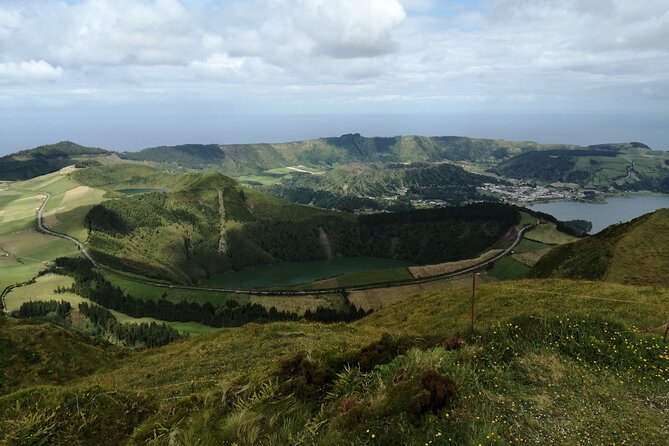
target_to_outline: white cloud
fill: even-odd
[[[392,30],[405,19],[405,13],[401,4],[394,0],[369,0],[365,1],[353,0],[301,0],[293,20],[296,28],[301,29],[317,44],[313,51],[337,58],[373,57],[390,53],[396,50],[397,44],[392,37]]]
[[[19,82],[42,81],[46,81],[58,79],[62,76],[63,72],[62,67],[54,67],[43,60],[36,61],[31,59],[30,61],[0,63],[0,82]]]
[[[60,79],[41,90],[38,97],[81,98],[75,91],[90,91],[130,101],[146,100],[153,94],[180,100],[185,92],[206,92],[245,104],[248,100],[311,104],[356,103],[357,95],[368,98],[357,103],[375,103],[368,99],[378,96],[381,103],[419,106],[429,98],[486,98],[471,102],[545,106],[571,104],[618,104],[622,106],[637,96],[643,100],[665,100],[669,85],[669,4],[664,0],[631,1],[623,0],[488,0],[477,2],[425,0],[235,0],[202,2],[171,0],[80,0],[73,2],[46,2],[39,0],[3,0],[0,4],[0,74],[5,82],[31,82]],[[29,87],[4,93],[36,100]]]

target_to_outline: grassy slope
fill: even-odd
[[[70,292],[58,293],[54,292],[58,287],[67,288],[71,286],[73,282],[72,277],[50,274],[38,277],[34,283],[15,288],[5,296],[5,299],[8,311],[16,311],[20,308],[22,304],[29,301],[48,300],[66,301],[71,304],[76,314],[79,303],[86,303],[94,305],[90,300]],[[165,323],[182,333],[189,334],[200,334],[213,331],[215,328],[194,322],[181,322],[163,321],[148,317],[140,318],[132,317],[116,311],[111,311],[120,323],[135,323],[133,324],[157,322],[158,323]]]
[[[416,162],[450,160],[454,161],[473,160],[486,163],[493,163],[496,159],[492,152],[502,148],[502,157],[520,153],[524,151],[557,148],[570,149],[576,146],[560,145],[543,145],[531,142],[516,142],[458,137],[441,137],[401,136],[389,138],[368,138],[355,134],[340,137],[272,144],[253,144],[223,145],[219,146],[224,155],[222,161],[208,150],[184,152],[177,147],[167,147],[162,150],[153,148],[134,154],[120,154],[122,156],[149,161],[166,166],[181,159],[188,167],[215,168],[232,176],[260,174],[265,171],[301,165],[317,169],[357,162]],[[166,157],[169,152],[172,158]]]
[[[36,218],[36,209],[42,202],[42,192],[50,192],[57,200],[77,185],[68,179],[66,175],[57,172],[21,182],[10,183],[10,190],[0,192],[0,245],[4,251],[0,255],[9,253],[9,256],[0,257],[0,290],[11,284],[27,280],[35,276],[43,268],[43,262],[52,260],[59,256],[70,256],[77,255],[77,249],[71,242],[39,233],[34,229]],[[64,210],[69,211],[69,215],[62,219],[68,221],[66,229],[79,233],[83,227],[83,213],[87,210],[86,206],[79,208],[75,201],[71,201]]]
[[[62,384],[92,373],[115,363],[125,354],[123,350],[108,346],[96,346],[89,337],[75,334],[65,329],[49,324],[34,323],[29,321],[18,321],[10,318],[0,317],[0,390],[0,396],[24,387],[40,384]]]
[[[275,359],[305,349],[312,356],[360,347],[387,331],[437,339],[469,329],[469,289],[446,290],[416,297],[384,309],[351,325],[279,323],[227,329],[131,356],[118,362],[118,369],[83,378],[76,386],[40,392],[74,393],[100,386],[138,402],[135,406],[155,414],[124,422],[125,429],[139,425],[133,444],[215,444],[236,441],[239,445],[285,443],[289,438],[302,438],[308,444],[424,444],[432,440],[434,444],[597,443],[661,444],[666,439],[664,431],[667,384],[655,377],[669,372],[647,357],[645,351],[663,351],[656,343],[657,335],[643,338],[632,337],[614,350],[606,343],[621,336],[618,326],[597,322],[597,316],[604,314],[641,329],[657,327],[669,319],[669,292],[650,287],[558,280],[534,280],[481,286],[477,295],[477,327],[482,337],[460,351],[446,351],[440,348],[415,349],[370,372],[343,371],[331,388],[329,397],[321,395],[316,406],[289,396],[281,396],[270,372],[276,370]],[[427,414],[414,423],[401,414],[403,403],[392,398],[396,384],[430,366],[455,378],[460,395],[454,406],[435,415]],[[342,400],[352,395],[367,405],[358,422],[348,421],[337,409]],[[24,410],[15,415],[14,402],[26,396],[21,392],[0,400],[0,407],[11,408],[3,415],[26,424]],[[80,417],[72,417],[57,427],[56,434],[81,424]],[[91,408],[87,415],[103,417],[111,408]],[[539,319],[513,320],[510,326],[506,321],[523,314],[531,314]],[[541,321],[557,317],[562,323],[547,326]],[[570,334],[584,332],[565,344]],[[0,426],[8,421],[0,414]]]
[[[496,172],[505,176],[530,180],[574,182],[585,188],[600,188],[606,190],[610,187],[622,190],[647,190],[666,191],[669,186],[668,173],[663,163],[669,158],[665,152],[652,150],[632,144],[613,144],[598,148],[619,152],[614,156],[597,156],[597,152],[588,148],[582,153],[573,155],[568,152],[562,152],[554,154],[537,152],[523,153],[518,156],[505,160],[495,167]],[[630,168],[631,174],[627,175]]]
[[[535,277],[553,277],[598,279],[616,282],[650,285],[668,286],[669,259],[664,248],[669,244],[669,210],[663,208],[653,213],[642,216],[627,223],[612,226],[594,236],[556,248],[539,261],[529,275]]]
[[[74,164],[73,157],[83,158],[106,155],[110,152],[97,148],[91,148],[82,146],[68,141],[64,141],[56,144],[41,146],[30,150],[26,150],[2,157],[0,157],[0,179],[11,180],[23,180],[50,173],[69,165]]]

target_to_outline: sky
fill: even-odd
[[[638,141],[669,151],[669,1],[659,0],[191,0],[0,0],[0,154],[64,140],[117,150],[134,150],[163,144],[277,142],[358,132],[366,136],[389,136],[401,134],[451,135],[580,144]]]

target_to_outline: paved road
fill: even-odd
[[[101,267],[90,254],[79,240],[69,235],[53,231],[43,225],[43,212],[51,196],[49,193],[42,193],[45,197],[44,201],[38,209],[37,216],[37,220],[38,230],[41,232],[68,240],[74,243],[85,257],[97,268],[101,268]]]
[[[81,252],[95,267],[105,271],[106,273],[139,283],[169,289],[173,289],[220,292],[235,294],[260,295],[312,295],[335,294],[344,291],[355,291],[386,288],[390,287],[426,283],[458,276],[477,271],[494,262],[508,255],[520,242],[525,232],[535,227],[537,223],[523,227],[519,230],[512,244],[497,256],[475,265],[458,271],[421,278],[408,279],[364,285],[352,286],[344,288],[331,288],[315,290],[265,290],[245,289],[201,287],[167,284],[155,281],[138,279],[131,275],[123,273],[98,263],[90,254],[79,240],[71,236],[53,231],[43,225],[43,211],[51,196],[46,192],[44,201],[38,210],[38,231],[74,242]]]

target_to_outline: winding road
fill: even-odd
[[[44,193],[45,198],[37,213],[37,227],[40,232],[65,239],[77,245],[82,254],[91,262],[93,266],[115,276],[138,283],[169,289],[174,289],[219,292],[234,294],[259,295],[313,295],[336,294],[345,291],[358,291],[426,283],[458,276],[476,271],[510,254],[522,239],[524,233],[535,227],[537,223],[527,225],[519,230],[512,244],[496,256],[473,266],[456,271],[427,277],[407,279],[363,285],[351,286],[343,288],[328,288],[316,290],[265,290],[205,287],[166,284],[160,282],[139,279],[131,275],[123,273],[98,263],[91,255],[80,241],[69,235],[54,231],[43,225],[43,211],[52,195]]]

